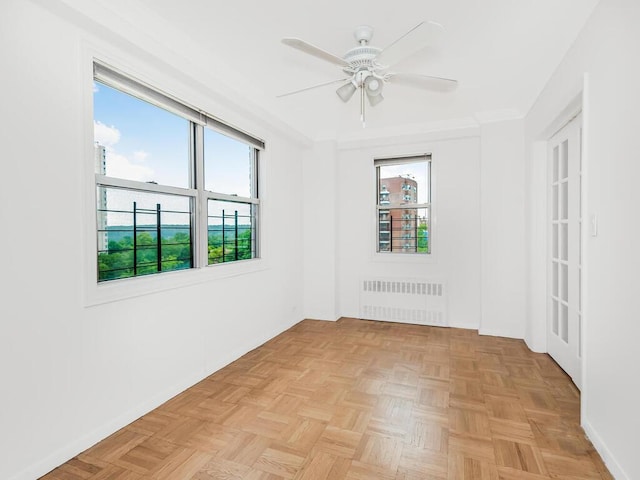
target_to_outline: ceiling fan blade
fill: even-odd
[[[328,52],[305,41],[297,38],[283,38],[282,41],[284,44],[328,62],[344,67],[349,66],[349,63],[342,58]]]
[[[286,97],[292,95],[317,88],[333,84],[339,83],[343,83],[351,79],[349,78],[342,78],[344,79],[334,80],[330,81],[304,88],[283,94],[277,95],[276,98]]]
[[[410,73],[391,73],[387,75],[390,83],[400,84],[418,88],[445,92],[454,90],[458,85],[458,81],[453,79]]]
[[[378,62],[388,67],[392,66],[414,54],[425,47],[434,44],[444,29],[440,24],[430,21],[424,21],[411,29],[392,43],[383,49],[377,58]]]

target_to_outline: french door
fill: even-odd
[[[582,215],[581,189],[582,179],[581,142],[582,133],[581,117],[579,114],[549,140],[549,211],[550,235],[548,253],[549,278],[547,343],[549,353],[560,366],[570,375],[577,387],[581,389],[582,359],[582,251],[581,247]]]

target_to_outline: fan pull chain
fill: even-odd
[[[364,84],[360,87],[361,93],[361,116],[362,128],[365,128],[366,124],[365,119],[365,93]]]

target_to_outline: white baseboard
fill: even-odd
[[[450,321],[448,325],[447,326],[452,328],[467,329],[474,330],[478,330],[478,325],[477,323],[469,322],[462,322]]]
[[[10,480],[32,480],[44,475],[115,432],[125,426],[131,423],[143,415],[156,408],[169,399],[190,387],[205,377],[201,372],[190,377],[186,380],[159,394],[101,426],[91,432],[68,444],[11,477]]]
[[[583,420],[582,426],[587,436],[592,443],[604,462],[612,476],[617,480],[632,480],[624,471],[602,439],[593,427],[587,420]]]
[[[281,333],[297,323],[297,322],[282,324],[263,334],[261,340],[251,342],[241,348],[235,349],[210,368],[191,375],[187,379],[156,395],[78,439],[69,443],[51,454],[26,468],[9,478],[9,480],[32,480],[46,474],[125,426],[158,407],[170,399],[194,385],[200,381]]]
[[[518,339],[523,340],[523,335],[512,332],[506,331],[502,331],[487,329],[479,328],[479,334],[482,335],[490,336],[507,338]]]

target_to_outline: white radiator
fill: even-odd
[[[443,281],[420,279],[375,278],[367,278],[360,281],[360,318],[372,320],[378,320],[436,326],[448,326],[446,286]]]

